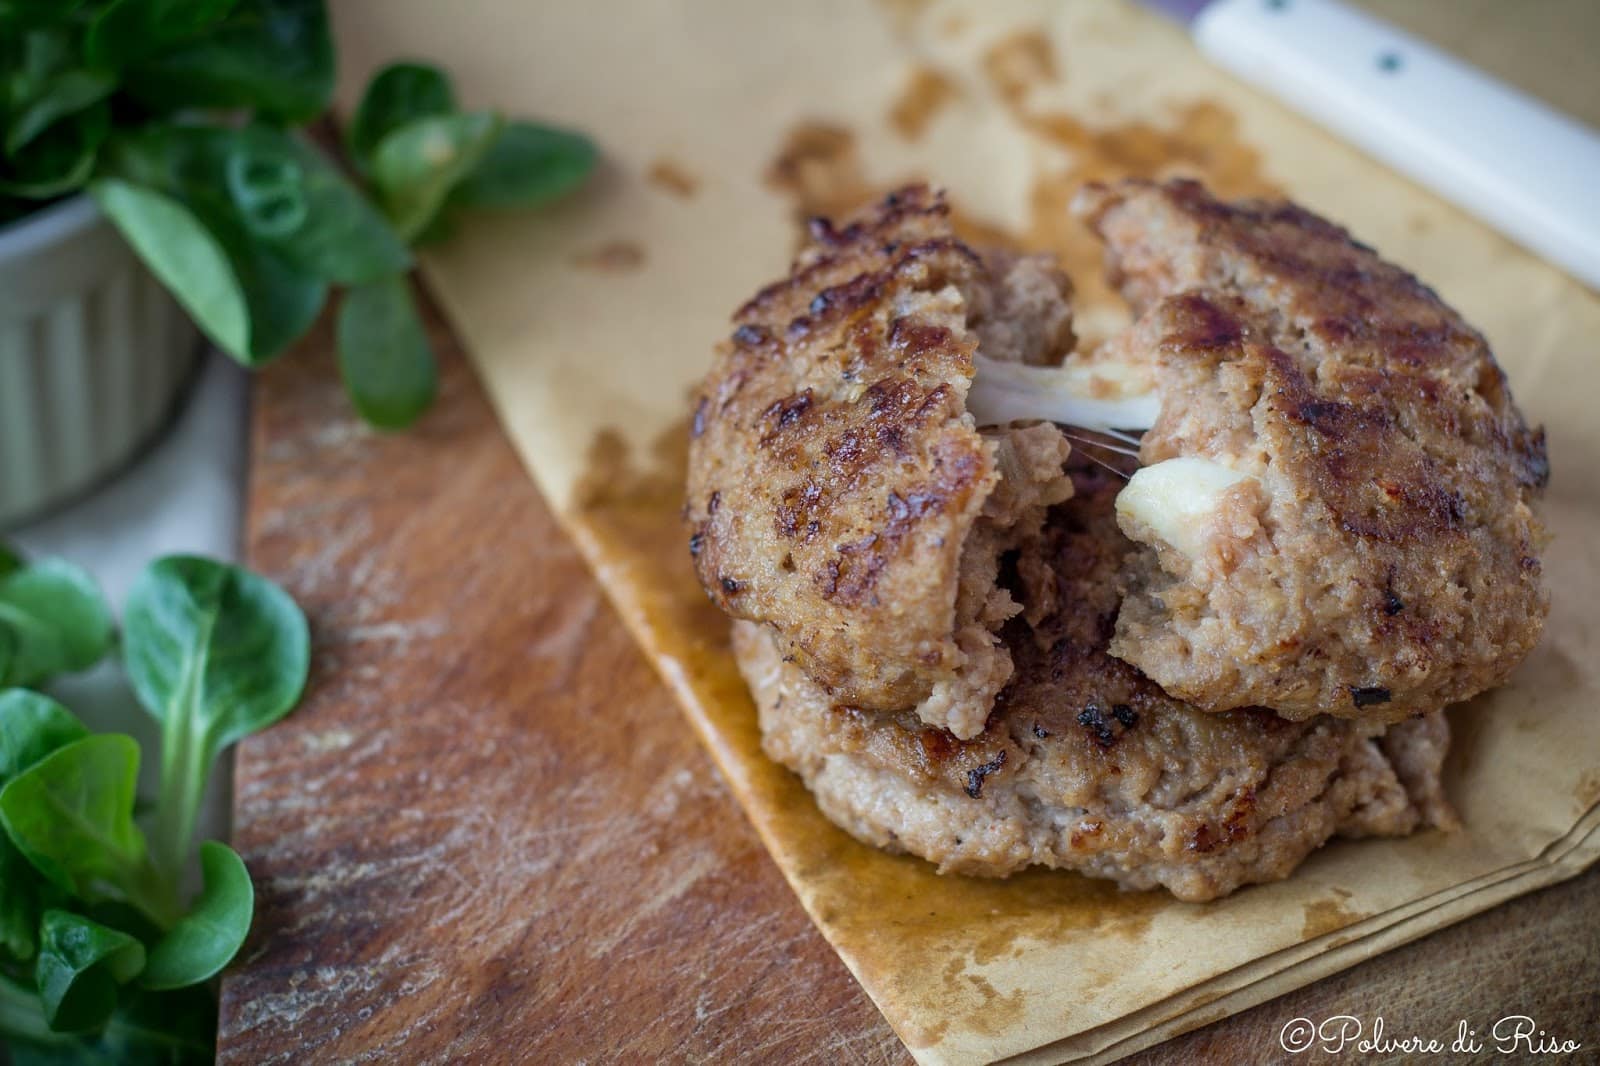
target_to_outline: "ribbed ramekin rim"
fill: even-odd
[[[35,254],[40,248],[61,242],[99,223],[103,218],[98,206],[89,195],[80,193],[0,227],[0,265]]]

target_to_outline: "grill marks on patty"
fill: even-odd
[[[839,698],[864,708],[891,712],[944,696],[927,707],[933,722],[967,735],[977,730],[1012,666],[994,631],[1004,619],[1001,601],[963,584],[974,529],[987,528],[979,551],[998,554],[1008,546],[1005,530],[1038,522],[1043,508],[1069,486],[1059,468],[1068,448],[1049,426],[1054,470],[1044,461],[1040,502],[1002,515],[989,502],[1001,477],[996,460],[1006,434],[980,434],[964,409],[982,322],[1003,304],[1012,259],[989,263],[953,236],[945,202],[923,186],[897,192],[843,227],[819,219],[788,277],[764,288],[741,308],[695,403],[688,480],[692,554],[702,585],[724,611],[769,625],[785,651]],[[1040,268],[1026,279],[1049,278],[1055,305],[1035,299],[1015,319],[1050,316],[1047,329],[1020,320],[1017,336],[1060,339],[1067,316],[1065,279]]]
[[[1155,359],[1164,412],[1141,446],[1145,464],[1189,456],[1220,462],[1260,484],[1259,533],[1228,551],[1224,566],[1204,566],[1136,531],[1151,547],[1130,568],[1130,587],[1112,648],[1174,694],[1211,711],[1260,704],[1294,719],[1327,713],[1386,723],[1439,709],[1501,683],[1537,642],[1549,603],[1537,566],[1545,532],[1529,506],[1549,476],[1543,432],[1526,425],[1484,340],[1426,286],[1332,224],[1294,205],[1259,201],[1220,203],[1191,181],[1087,186],[1075,208],[1106,240],[1113,277],[1140,317],[1119,343],[1130,357]]]

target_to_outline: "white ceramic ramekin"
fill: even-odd
[[[125,463],[162,428],[193,373],[199,348],[199,334],[179,306],[142,264],[89,197],[79,195],[0,228],[0,529],[46,510],[90,488]]]

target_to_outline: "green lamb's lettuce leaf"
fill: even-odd
[[[398,276],[350,289],[346,294],[337,321],[337,347],[340,370],[348,395],[363,419],[377,428],[395,430],[411,425],[433,402],[437,389],[437,364],[404,276]]]
[[[17,27],[27,28],[36,27],[55,28],[82,5],[83,0],[0,0],[0,27],[12,28]]]
[[[209,338],[235,357],[249,356],[251,322],[248,302],[224,247],[187,205],[160,191],[113,178],[99,178],[90,188],[97,202],[153,272],[165,284]]]
[[[577,133],[521,122],[509,122],[478,165],[450,194],[451,205],[482,208],[524,208],[538,206],[567,194],[581,185],[595,167],[598,156],[594,143]]]
[[[249,342],[244,352],[229,352],[245,366],[259,366],[271,360],[307,332],[319,316],[328,296],[328,283],[294,268],[277,250],[251,238],[227,216],[202,208],[201,214],[225,250],[245,297],[250,323]]]
[[[289,122],[307,121],[327,109],[334,82],[334,49],[322,0],[239,0],[222,20],[196,36],[131,67],[127,74],[126,90],[148,108],[160,112],[192,111],[198,109],[251,109],[273,119]]]
[[[24,689],[0,690],[0,788],[57,749],[88,735],[87,729],[73,715],[49,697]],[[4,832],[0,830],[0,947],[22,961],[33,958],[37,945],[36,932],[44,899],[49,893],[42,888],[38,874]]]
[[[364,283],[409,269],[413,263],[402,239],[373,206],[324,156],[298,139],[266,127],[256,126],[236,131],[225,150],[224,179],[237,211],[254,236],[298,269],[329,282],[350,285]]]
[[[37,685],[57,675],[81,671],[97,663],[111,647],[114,629],[110,611],[92,578],[80,568],[60,560],[47,560],[0,575],[0,686]]]
[[[28,199],[50,199],[81,188],[93,173],[99,149],[110,128],[109,110],[104,100],[51,124],[30,136],[20,150],[0,166],[0,193]]]
[[[114,0],[101,10],[89,27],[85,43],[85,58],[92,67],[103,70],[118,69],[146,59],[171,46],[208,28],[227,15],[237,0]]]
[[[75,1032],[99,1029],[108,1021],[117,1004],[119,987],[132,981],[145,968],[146,954],[144,946],[135,938],[71,912],[53,910],[45,912],[41,924],[35,977],[47,1024],[56,1032]]]
[[[72,28],[60,19],[30,18],[23,16],[23,28],[0,39],[6,47],[7,64],[3,76],[5,96],[12,111],[35,98],[52,78],[75,65],[76,48]]]
[[[0,976],[0,1033],[7,1035],[11,1066],[208,1066],[213,1062],[217,1011],[215,999],[203,985],[174,992],[150,992],[134,987],[124,987],[120,1005],[99,1034],[63,1034],[52,1031],[45,1021],[39,996],[33,989]]]
[[[77,37],[69,24],[41,22],[37,27],[0,35],[0,111],[4,111],[3,136],[4,159],[0,161],[0,194],[30,199],[50,199],[80,187],[91,174],[99,148],[110,127],[110,112],[104,100],[113,87],[112,79],[99,72],[83,70],[77,62]]]
[[[242,145],[225,155],[223,169],[227,192],[246,229],[255,237],[262,240],[282,239],[301,230],[307,222],[310,212],[307,193],[305,168],[296,160],[281,152],[261,152]]]
[[[183,204],[206,235],[217,243],[226,259],[245,310],[247,338],[242,346],[223,345],[226,352],[248,367],[266,362],[310,329],[326,300],[328,283],[297,268],[272,246],[254,237],[235,211],[226,179],[227,146],[238,132],[186,127],[155,127],[118,137],[108,148],[109,159],[104,170],[136,186],[149,187]]]
[[[0,823],[19,852],[56,888],[88,902],[121,899],[133,904],[162,926],[169,926],[178,917],[174,885],[162,881],[148,861],[145,840],[132,818],[140,750],[132,737],[100,733],[64,745],[0,788]]]
[[[58,1036],[48,1025],[36,989],[10,978],[0,971],[0,1034],[7,1038],[6,1049],[14,1058],[19,1048],[27,1048],[41,1044],[47,1046],[69,1043],[68,1039]]]
[[[74,69],[59,73],[43,85],[19,108],[14,108],[6,125],[4,147],[6,155],[14,157],[55,123],[104,100],[115,87],[115,80],[110,75],[97,71]]]
[[[124,611],[124,661],[137,698],[163,729],[162,767],[155,849],[160,870],[182,869],[205,783],[217,755],[228,745],[277,721],[294,706],[303,690],[309,669],[309,632],[303,613],[289,596],[272,583],[248,571],[204,558],[177,556],[156,560],[135,582]]]
[[[501,132],[502,120],[491,112],[425,116],[408,122],[386,135],[374,151],[371,167],[372,181],[390,219],[405,239],[413,239],[430,225],[452,190],[475,170]]]
[[[49,697],[27,689],[13,688],[0,691],[0,788],[56,750],[88,735],[88,730],[71,712]]]
[[[381,141],[399,127],[417,118],[454,114],[457,110],[453,89],[447,75],[436,67],[416,63],[396,63],[385,68],[373,77],[346,132],[346,145],[351,157],[363,172],[370,170],[373,154]]]
[[[0,954],[8,953],[19,961],[32,959],[37,947],[36,931],[41,909],[37,874],[4,834],[0,834]]]
[[[200,859],[205,889],[187,914],[153,946],[140,982],[144,987],[159,990],[187,987],[210,979],[228,965],[244,942],[253,917],[254,893],[251,877],[241,858],[224,844],[212,841],[200,844]]]
[[[267,126],[256,125],[235,129],[188,126],[156,126],[116,139],[107,168],[126,180],[150,186],[181,200],[218,234],[235,233],[238,255],[248,246],[264,251],[309,280],[353,285],[410,269],[413,262],[403,242],[384,217],[328,160],[297,137]]]

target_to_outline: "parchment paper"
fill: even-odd
[[[1594,293],[1208,66],[1175,27],[1117,0],[920,4],[593,1],[534,5],[392,0],[338,8],[348,95],[379,61],[420,53],[451,67],[467,104],[492,104],[585,128],[603,143],[608,169],[583,195],[548,212],[480,218],[427,260],[429,279],[474,356],[513,441],[708,745],[806,908],[920,1062],[1104,1061],[1232,1013],[1583,868],[1600,854],[1600,663],[1593,652],[1600,619],[1600,428],[1593,416],[1600,303]],[[1060,251],[1083,291],[1090,334],[1115,326],[1121,314],[1098,280],[1095,245],[1060,213],[1066,196],[1085,175],[1196,172],[1229,194],[1282,189],[1420,274],[1488,335],[1529,418],[1548,426],[1554,477],[1542,509],[1556,538],[1544,561],[1555,599],[1544,643],[1504,689],[1450,711],[1456,738],[1447,783],[1466,828],[1399,840],[1331,843],[1289,880],[1197,906],[1059,873],[1033,873],[999,883],[936,876],[927,864],[861,847],[821,818],[797,780],[762,757],[752,708],[725,649],[726,625],[694,586],[678,522],[687,395],[738,302],[786,269],[799,210],[837,207],[911,175],[948,185],[969,233]]]

